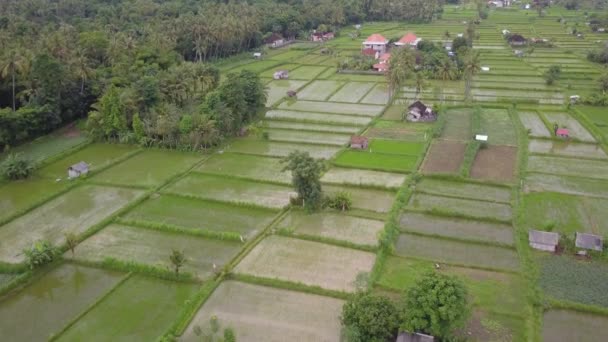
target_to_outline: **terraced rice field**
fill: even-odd
[[[459,239],[508,245],[513,245],[513,229],[510,225],[469,220],[436,216],[413,212],[404,212],[400,219],[400,226],[402,231],[406,232],[410,232],[432,236],[439,236],[448,238]]]
[[[519,112],[518,115],[520,120],[524,126],[531,136],[538,137],[547,137],[545,138],[551,137],[551,134],[542,120],[537,113],[533,112]]]
[[[143,192],[137,190],[85,185],[76,188],[63,195],[52,200],[24,215],[0,227],[0,261],[12,263],[18,263],[24,261],[23,249],[30,247],[35,241],[43,239],[56,244],[63,244],[64,234],[71,233],[80,234],[110,215]],[[21,234],[26,230],[29,234]]]
[[[413,171],[419,158],[415,156],[409,156],[359,151],[349,151],[351,150],[342,152],[335,160],[334,163],[337,166],[376,170],[384,171],[405,172]]]
[[[344,84],[336,81],[322,80],[317,80],[307,85],[305,88],[298,92],[297,97],[302,100],[322,101],[326,100],[332,94]]]
[[[564,142],[532,139],[529,144],[529,150],[531,153],[548,154],[560,156],[588,158],[601,159],[607,159],[608,157],[605,152],[600,146],[591,144],[584,144],[572,142]]]
[[[278,224],[277,228],[299,235],[317,236],[337,240],[347,241],[355,244],[372,246],[377,244],[378,239],[378,235],[384,227],[384,222],[372,219],[363,218],[336,213],[329,212],[325,212],[313,214],[308,214],[298,211],[292,211]]]
[[[406,176],[402,174],[379,171],[365,170],[346,168],[340,168],[334,167],[326,172],[320,180],[325,183],[361,186],[373,186],[391,188],[398,188],[402,185],[406,178]]]
[[[559,175],[572,176],[579,176],[584,175],[585,177],[599,179],[608,179],[608,162],[604,161],[589,160],[583,159],[561,158],[556,157],[536,156],[530,156],[528,162],[528,171],[532,171]]]
[[[357,103],[374,87],[374,83],[352,82],[346,84],[340,89],[336,92],[330,97],[329,101],[336,102],[342,102]]]
[[[317,132],[300,132],[291,130],[267,129],[268,136],[270,141],[274,141],[309,144],[317,144],[337,146],[345,145],[350,139],[350,135],[346,134],[325,133]]]
[[[62,190],[66,187],[66,183],[48,179],[33,177],[26,180],[16,181],[0,185],[0,222],[25,210],[35,204],[46,199]]]
[[[141,204],[122,217],[128,221],[143,225],[166,224],[196,231],[234,232],[247,237],[254,236],[272,221],[277,214],[275,210],[267,210],[242,207],[211,201],[207,201],[179,196],[165,194],[151,198]]]
[[[139,264],[166,267],[171,267],[168,257],[172,249],[181,250],[186,256],[186,261],[183,270],[202,278],[212,276],[214,264],[220,269],[237,254],[241,247],[241,242],[234,242],[214,240],[179,234],[173,234],[121,225],[110,225],[97,234],[83,242],[75,252],[74,259],[90,262],[102,262],[107,258],[128,262],[135,262]],[[66,257],[72,255],[68,253]]]
[[[300,111],[319,112],[334,114],[340,114],[355,115],[373,117],[381,114],[384,108],[382,105],[364,104],[354,104],[336,103],[326,102],[304,101],[297,101],[293,103],[283,102],[279,107],[280,109]]]
[[[561,127],[565,127],[570,131],[570,136],[581,141],[586,142],[595,142],[595,140],[591,134],[575,119],[566,113],[543,113],[547,120],[552,123],[557,123]]]
[[[416,210],[433,211],[449,214],[485,219],[494,219],[502,221],[509,221],[512,215],[510,205],[506,204],[457,198],[439,196],[416,193],[412,197],[409,203],[409,207]]]
[[[204,331],[209,328],[209,322],[212,316],[216,317],[222,326],[234,329],[240,341],[257,341],[261,340],[277,342],[287,340],[331,341],[339,339],[341,327],[338,318],[342,308],[343,301],[331,298],[262,286],[253,285],[232,281],[225,281],[214,292],[197,313],[180,341],[197,341],[201,338],[195,333],[197,327]]]
[[[312,157],[328,159],[330,158],[339,151],[338,147],[322,145],[302,144],[275,142],[261,141],[246,139],[236,140],[227,147],[227,151],[231,152],[255,155],[277,157],[286,157],[290,152],[299,151],[308,152]]]
[[[291,90],[297,91],[301,88],[307,83],[306,81],[288,80],[274,80],[268,84],[268,89],[266,106],[270,107],[274,105],[283,98],[287,96],[287,92]]]
[[[519,267],[519,261],[516,252],[512,249],[459,242],[447,240],[442,240],[421,236],[405,234],[401,234],[398,239],[396,245],[396,254],[403,256],[410,256],[438,262],[457,265],[511,271],[516,271]]]
[[[235,272],[253,275],[258,277],[277,278],[293,282],[298,282],[312,286],[320,286],[327,289],[351,292],[355,290],[354,282],[359,273],[371,271],[375,258],[375,254],[320,243],[275,236],[271,236],[266,238],[251,251],[235,268]]]
[[[422,174],[454,174],[458,172],[464,159],[464,155],[466,147],[466,143],[444,140],[435,140],[430,146],[422,166]]]
[[[281,162],[281,158],[264,157],[258,156],[227,153],[222,154],[217,154],[213,156],[200,165],[196,170],[207,174],[222,175],[226,175],[234,177],[265,181],[276,182],[288,184],[291,182],[291,177],[290,172],[282,171],[284,166]]]
[[[555,309],[544,313],[543,320],[543,325],[542,336],[545,341],[554,341],[558,342],[575,341],[597,341],[602,339],[608,335],[608,319],[602,316],[566,310],[559,310]]]
[[[284,207],[289,204],[290,197],[295,197],[295,194],[290,187],[255,182],[209,175],[201,175],[191,174],[168,187],[165,191],[167,193],[181,194],[203,199],[220,201],[224,202],[264,207],[274,209],[279,209]]]
[[[511,199],[511,189],[504,187],[490,186],[481,184],[460,182],[453,182],[427,178],[418,183],[416,187],[417,191],[435,195],[450,194],[450,196],[461,197],[478,200],[505,203],[509,203]]]
[[[372,119],[368,117],[355,115],[331,114],[296,111],[288,110],[277,110],[273,111],[266,112],[266,118],[271,119],[289,120],[292,121],[310,123],[333,124],[341,124],[361,126],[367,125]]]
[[[601,180],[585,178],[531,173],[526,177],[525,190],[528,192],[554,192],[592,197],[597,197],[608,198],[608,184]]]

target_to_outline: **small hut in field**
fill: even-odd
[[[81,177],[79,176],[83,175],[88,174],[89,170],[89,165],[82,161],[69,167],[68,168],[68,177],[69,179]]]
[[[368,148],[369,144],[369,140],[367,137],[361,136],[352,136],[351,139],[350,144],[350,148],[364,150]]]

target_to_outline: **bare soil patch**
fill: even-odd
[[[510,182],[514,180],[517,160],[517,148],[508,146],[488,146],[487,148],[481,149],[478,152],[471,169],[471,177],[477,179],[489,180],[503,182]]]
[[[433,142],[429,149],[429,151],[422,167],[422,172],[425,174],[434,174],[457,173],[459,170],[464,158],[464,153],[466,148],[466,144],[462,142],[458,142],[441,140],[438,140]]]

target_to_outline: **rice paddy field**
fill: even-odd
[[[447,5],[441,18],[428,25],[399,22],[364,22],[360,37],[351,40],[352,26],[343,27],[338,38],[324,43],[337,53],[325,56],[320,45],[303,41],[270,52],[261,60],[232,59],[218,64],[222,73],[250,70],[260,75],[267,86],[266,109],[260,115],[260,134],[228,139],[221,146],[198,153],[151,149],[131,145],[94,143],[72,126],[16,148],[40,163],[33,176],[25,181],[0,182],[0,332],[10,341],[156,341],[203,341],[214,318],[222,329],[233,328],[239,341],[344,341],[340,318],[343,303],[360,285],[396,299],[426,273],[437,272],[461,278],[468,290],[472,313],[461,334],[469,341],[606,341],[608,264],[605,251],[576,257],[571,246],[575,231],[608,237],[608,116],[605,107],[565,104],[571,95],[591,95],[603,68],[586,60],[586,53],[607,38],[588,29],[583,11],[567,11],[552,5],[543,16],[519,8],[493,9],[477,27],[478,37],[472,42],[486,71],[479,72],[471,82],[471,100],[464,101],[464,80],[445,81],[427,80],[419,95],[411,79],[390,94],[385,75],[337,73],[336,63],[360,52],[361,42],[374,32],[392,38],[414,31],[420,38],[443,44],[446,30],[454,39],[478,13],[472,7]],[[325,161],[321,182],[324,196],[347,192],[352,201],[350,210],[323,209],[309,214],[289,199],[296,196],[290,172],[283,170],[282,157],[299,150]],[[23,250],[43,238],[60,249],[60,260],[39,270],[29,271]],[[527,37],[552,39],[554,47],[535,47],[518,59],[501,35],[504,28]],[[530,249],[527,238],[529,229],[559,232],[563,246],[557,255]],[[412,123],[403,119],[409,105],[418,99],[438,110],[438,122]],[[91,165],[90,174],[77,180],[66,180],[66,168],[82,160]],[[562,66],[562,76],[555,84],[547,85],[542,74],[553,64]],[[174,249],[184,253],[184,264],[177,275],[169,258]],[[370,145],[360,150],[348,146],[352,135],[366,136]],[[569,140],[554,136],[554,123],[571,131]],[[488,134],[488,142],[474,150],[474,134]],[[289,80],[271,80],[275,70],[289,70]],[[78,244],[72,252],[66,244],[66,234],[75,234]],[[584,35],[580,39],[568,32],[575,27]],[[297,91],[297,97],[286,97],[289,90]]]

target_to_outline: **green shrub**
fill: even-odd
[[[26,178],[30,176],[34,169],[33,163],[29,159],[25,158],[22,153],[17,153],[8,155],[6,159],[0,164],[0,172],[4,178],[13,180],[22,179]]]
[[[35,242],[31,248],[26,248],[23,252],[26,257],[26,261],[29,267],[32,269],[48,264],[55,260],[58,253],[58,251],[50,242],[43,240]]]
[[[344,211],[352,209],[352,196],[349,192],[345,191],[339,191],[333,195],[335,196],[327,197],[326,200],[326,205],[330,208],[339,210]]]
[[[395,306],[388,298],[366,292],[364,293],[358,293],[352,297],[344,304],[341,317],[341,320],[344,327],[347,340],[351,342],[382,342],[390,340],[394,340],[398,332],[399,324],[400,320],[398,311]]]

